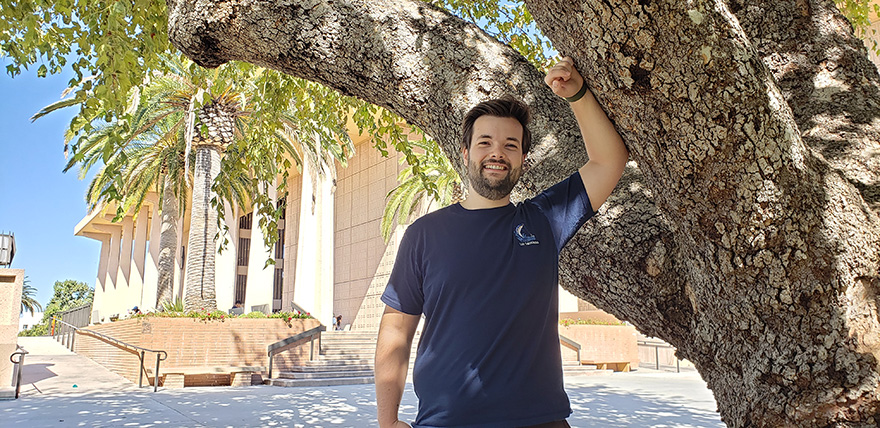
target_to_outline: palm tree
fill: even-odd
[[[28,310],[33,316],[36,311],[42,311],[42,307],[39,302],[35,299],[36,289],[30,285],[30,280],[26,276],[23,283],[21,298],[21,314]]]
[[[386,196],[387,200],[381,223],[381,233],[386,242],[391,238],[396,217],[398,224],[402,225],[411,221],[414,215],[419,214],[418,210],[421,206],[421,213],[429,211],[433,202],[438,202],[440,206],[444,206],[461,201],[463,197],[463,190],[459,176],[447,158],[442,153],[435,141],[424,140],[413,143],[414,147],[421,149],[421,153],[415,153],[419,170],[417,172],[412,164],[398,174],[399,185]]]
[[[104,165],[91,183],[87,199],[92,208],[101,202],[118,202],[117,220],[129,212],[137,212],[149,191],[160,193],[162,216],[157,307],[171,300],[177,236],[178,211],[184,208],[189,185],[193,185],[190,230],[187,247],[184,301],[187,310],[216,308],[214,273],[215,239],[218,235],[218,215],[226,202],[249,207],[260,190],[257,185],[265,186],[289,168],[291,159],[299,166],[304,155],[330,163],[330,157],[345,162],[354,148],[340,127],[325,126],[316,117],[303,117],[288,111],[289,105],[275,111],[254,108],[250,101],[264,97],[258,92],[271,85],[254,85],[253,79],[270,73],[249,65],[228,64],[211,71],[195,66],[184,57],[167,58],[168,71],[163,74],[154,74],[144,86],[133,90],[126,119],[93,127],[73,147],[74,154],[64,171],[79,163],[83,177],[89,169],[101,161]],[[34,120],[54,110],[80,104],[68,99],[48,106],[35,115]],[[259,139],[247,135],[255,128],[263,133],[255,132]],[[70,141],[75,135],[68,130],[65,140]],[[272,76],[271,82],[291,78]],[[82,124],[72,125],[71,129],[83,130]],[[250,117],[256,110],[259,121]],[[221,162],[224,152],[228,156]]]
[[[213,189],[214,182],[221,170],[221,154],[234,140],[236,118],[242,112],[241,107],[236,101],[220,95],[201,108],[198,114],[197,134],[192,142],[196,152],[192,193],[192,205],[189,236],[187,248],[185,292],[184,299],[185,308],[189,310],[199,308],[210,310],[216,310],[215,273],[214,264],[216,251],[215,238],[218,234],[218,219],[217,210],[212,204],[217,200],[217,194]]]
[[[117,202],[117,220],[130,212],[136,215],[150,191],[157,191],[162,219],[159,246],[157,307],[172,297],[175,255],[177,246],[177,224],[180,211],[185,208],[187,173],[185,167],[185,145],[179,127],[150,102],[140,103],[129,120],[97,125],[74,147],[74,154],[68,161],[64,172],[79,164],[82,179],[95,164],[104,163],[89,185],[85,199],[92,210],[102,203]],[[66,105],[57,106],[53,104],[42,109],[40,116]]]

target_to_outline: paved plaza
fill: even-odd
[[[265,386],[239,387],[200,387],[152,392],[152,388],[142,389],[87,359],[72,353],[42,338],[21,338],[20,343],[31,353],[27,358],[21,399],[0,402],[0,418],[5,426],[50,427],[145,427],[162,426],[185,427],[375,427],[375,398],[373,385],[297,388],[285,388]],[[663,372],[642,368],[638,372],[566,377],[566,387],[574,412],[569,421],[573,427],[723,427],[711,393],[695,371]],[[402,405],[402,418],[409,421],[415,417],[417,401],[411,384],[407,384]]]

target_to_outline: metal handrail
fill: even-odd
[[[637,340],[637,346],[651,346],[655,348],[655,369],[659,371],[659,349],[662,348],[667,349],[671,349],[675,350],[676,348],[667,343],[663,342],[650,342],[646,340]],[[680,373],[680,360],[676,355],[676,372]]]
[[[275,343],[268,345],[268,351],[269,362],[268,375],[270,379],[272,378],[273,364],[273,360],[275,355],[286,350],[295,345],[299,342],[306,339],[310,339],[310,361],[314,359],[314,345],[315,337],[317,337],[319,349],[318,349],[320,354],[320,333],[326,331],[326,326],[321,325],[314,328]]]
[[[567,347],[577,352],[577,359],[579,366],[581,363],[581,352],[582,346],[578,343],[560,334],[559,336],[560,344]]]
[[[58,320],[53,316],[53,321],[57,321],[73,329],[74,337],[76,332],[80,332],[80,334],[87,334],[105,339],[123,347],[138,351],[140,363],[139,370],[139,388],[143,386],[144,360],[144,356],[146,352],[151,352],[156,353],[156,369],[154,377],[154,392],[158,390],[160,362],[166,360],[168,356],[167,352],[163,350],[156,350],[144,348],[136,345],[132,345],[101,333],[87,329],[81,329],[70,324],[62,320]],[[71,351],[73,346],[71,340]]]
[[[24,364],[25,355],[30,353],[20,346],[16,345],[17,350],[10,355],[10,361],[14,364],[13,385],[11,385],[15,387],[15,399],[19,398],[21,381]],[[20,355],[18,361],[16,361],[12,358],[16,355]]]

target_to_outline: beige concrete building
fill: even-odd
[[[294,303],[328,325],[333,316],[342,314],[344,324],[355,324],[363,327],[378,327],[378,293],[366,298],[371,287],[383,287],[393,260],[399,233],[386,245],[380,234],[380,223],[386,196],[396,186],[400,163],[399,155],[392,150],[387,158],[382,157],[366,136],[352,136],[357,151],[346,169],[338,165],[324,166],[321,173],[317,165],[306,163],[301,174],[293,170],[289,179],[287,199],[276,202],[285,205],[284,220],[279,226],[281,237],[273,250],[264,249],[262,232],[249,207],[227,207],[225,214],[228,244],[225,250],[217,254],[215,278],[218,309],[228,309],[237,300],[243,301],[246,310],[276,311],[294,309]],[[112,317],[124,317],[134,305],[145,311],[155,309],[157,290],[160,219],[158,195],[150,195],[136,215],[130,214],[113,223],[117,206],[103,206],[90,213],[75,227],[75,234],[100,241],[102,246],[96,281],[92,323],[107,322]],[[178,224],[178,247],[173,296],[182,298],[189,219],[188,207]],[[268,258],[275,259],[275,265],[263,268]]]

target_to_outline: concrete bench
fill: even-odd
[[[226,374],[230,374],[230,386],[248,386],[252,385],[252,375],[266,371],[266,367],[262,366],[203,366],[199,367],[160,367],[160,375],[164,376],[164,381],[163,386],[166,388],[184,388],[184,381],[186,376],[201,375]],[[150,368],[146,368],[148,376],[153,376],[154,369]]]
[[[595,365],[598,370],[606,370],[610,369],[616,372],[629,372],[631,369],[631,363],[628,361],[604,361],[582,360],[580,364],[589,365]]]

